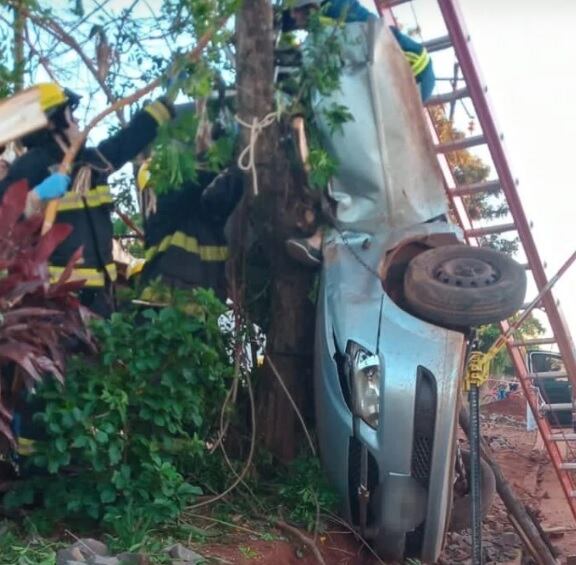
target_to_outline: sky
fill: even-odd
[[[543,260],[548,263],[547,273],[551,277],[576,248],[576,235],[574,231],[576,212],[575,180],[572,171],[576,133],[576,73],[569,72],[576,49],[574,30],[576,20],[576,3],[571,0],[549,0],[545,3],[534,0],[509,0],[505,2],[494,0],[461,0],[461,5],[494,106],[498,121],[504,134],[514,173],[520,182],[518,189],[528,218],[534,222],[534,235]],[[572,334],[576,334],[576,264],[558,284],[555,294],[559,300]]]
[[[573,58],[576,51],[576,2],[572,0],[549,0],[544,3],[537,0],[460,0],[460,5],[482,75],[486,83],[496,119],[504,138],[514,176],[519,179],[518,190],[528,219],[534,223],[533,232],[542,260],[548,264],[547,273],[550,278],[576,248],[576,235],[572,227],[576,225],[576,200],[573,167],[576,162],[576,73],[573,69]],[[399,22],[409,29],[419,23],[424,41],[446,35],[436,0],[414,0],[394,10]],[[554,293],[559,301],[574,338],[576,332],[576,263],[558,284]],[[451,76],[453,56],[447,51],[436,66],[437,76]],[[535,291],[531,287],[527,299],[535,298]],[[370,0],[363,0],[364,5],[371,6]]]

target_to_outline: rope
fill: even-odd
[[[80,194],[85,195],[89,192],[91,186],[92,178],[92,170],[89,164],[81,167],[76,176],[73,184],[72,191]]]
[[[245,172],[250,172],[252,175],[254,197],[257,196],[259,192],[257,171],[255,159],[256,146],[260,134],[268,127],[275,123],[279,117],[279,112],[272,112],[267,115],[260,121],[255,116],[252,120],[252,124],[242,120],[237,114],[235,117],[236,121],[242,126],[250,130],[249,140],[248,144],[240,154],[237,162],[239,169]]]

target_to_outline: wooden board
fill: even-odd
[[[37,88],[29,88],[1,102],[0,103],[0,145],[2,145],[48,125],[47,117],[41,107],[39,92]]]

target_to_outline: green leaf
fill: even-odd
[[[108,450],[108,454],[111,465],[115,465],[120,461],[122,456],[122,452],[120,447],[118,443],[111,443]]]
[[[115,490],[111,487],[107,487],[102,491],[100,493],[100,498],[101,502],[105,504],[109,504],[115,501],[117,497],[117,494]]]
[[[63,453],[66,451],[68,445],[66,440],[62,437],[58,437],[55,442],[55,446],[58,452]]]
[[[199,487],[193,485],[189,483],[184,483],[177,489],[177,493],[180,495],[195,496],[199,496],[203,494],[203,490]]]

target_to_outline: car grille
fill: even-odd
[[[428,488],[430,476],[436,416],[437,392],[435,379],[431,372],[420,366],[418,370],[415,406],[415,415],[413,437],[413,448],[411,466],[412,475],[423,487]]]
[[[432,373],[423,367],[418,368],[415,408],[415,416],[413,436],[413,448],[411,466],[412,477],[428,491],[429,487],[431,470],[437,402],[437,392],[436,381]],[[406,557],[418,556],[421,552],[424,536],[424,522],[413,531],[407,534],[405,550]]]
[[[432,453],[432,442],[431,438],[419,434],[414,440],[412,463],[412,476],[420,483],[424,486],[428,486],[430,472]]]

